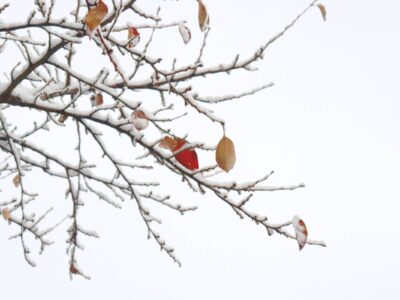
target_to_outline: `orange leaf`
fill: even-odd
[[[13,179],[13,182],[16,188],[17,187],[20,185],[20,175],[16,175]]]
[[[224,136],[219,142],[217,146],[216,153],[216,161],[219,167],[225,171],[228,172],[234,167],[236,160],[235,149],[232,140]]]
[[[133,27],[129,27],[128,30],[128,40],[130,40],[128,47],[131,48],[135,47],[140,41],[140,34],[137,29],[138,28]]]
[[[8,209],[9,208],[4,208],[2,211],[3,218],[6,220],[10,220],[11,219],[11,215]]]
[[[167,149],[173,152],[174,150],[175,152],[174,148],[175,150],[177,146],[177,141],[175,139],[168,136],[166,136],[161,140],[159,144],[161,148]]]
[[[208,29],[209,25],[209,16],[207,10],[205,6],[202,2],[201,0],[198,0],[199,7],[198,12],[198,18],[199,24],[201,31],[204,31]]]
[[[321,4],[317,4],[317,8],[318,7],[320,11],[324,21],[326,21],[326,14],[327,14],[325,6]]]
[[[85,19],[85,23],[87,28],[88,35],[91,36],[94,30],[100,25],[104,18],[108,13],[108,8],[106,4],[101,0],[100,0],[97,6],[93,8],[90,9]]]
[[[299,250],[302,250],[306,243],[308,236],[308,232],[305,224],[303,220],[301,220],[298,216],[294,216],[292,222],[292,224],[294,227],[296,235],[296,239],[298,242],[299,246]]]

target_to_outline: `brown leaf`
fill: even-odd
[[[198,18],[199,24],[201,31],[204,31],[208,29],[209,25],[209,16],[207,10],[205,6],[201,0],[198,0],[199,7],[198,12]]]
[[[6,220],[10,220],[11,219],[11,215],[8,209],[9,208],[4,208],[2,211],[3,218]]]
[[[298,242],[300,252],[301,251],[305,245],[307,241],[308,236],[308,232],[305,224],[303,220],[301,220],[298,216],[294,216],[292,222],[292,224],[294,227],[296,235],[296,239]]]
[[[49,97],[47,93],[45,92],[44,92],[40,95],[40,99],[44,101],[49,99]]]
[[[16,188],[17,187],[20,185],[20,175],[16,175],[13,179],[13,182]]]
[[[141,110],[140,109],[136,109],[132,114],[131,116],[131,120],[133,124],[137,130],[143,130],[147,128],[149,124],[148,118],[146,114]]]
[[[95,7],[90,9],[85,19],[85,23],[87,28],[88,35],[91,36],[93,32],[101,23],[104,18],[107,14],[108,12],[108,8],[106,4],[101,0],[100,0],[97,6]]]
[[[236,159],[234,144],[233,144],[232,140],[224,136],[219,142],[216,149],[216,161],[219,167],[225,171],[228,172],[234,167]]]
[[[64,114],[60,114],[58,121],[61,123],[64,123],[68,117],[68,115]]]
[[[95,97],[95,105],[98,106],[102,105],[104,103],[103,99],[103,95],[101,93],[97,93]]]
[[[176,148],[178,144],[178,141],[173,138],[166,136],[159,142],[159,146],[165,149],[167,149],[173,152]]]
[[[76,275],[81,274],[79,270],[72,264],[70,266],[70,272],[71,274],[75,274]]]
[[[317,8],[318,7],[320,11],[324,21],[326,21],[326,16],[327,14],[325,6],[321,4],[317,4]]]

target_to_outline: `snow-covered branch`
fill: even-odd
[[[156,205],[181,214],[195,211],[198,207],[180,204],[174,197],[174,189],[165,195],[161,173],[166,171],[193,191],[202,194],[209,192],[233,210],[236,215],[262,226],[270,234],[277,233],[296,240],[299,226],[294,234],[287,229],[294,221],[274,224],[265,216],[250,209],[248,204],[254,195],[274,191],[290,191],[303,188],[304,184],[272,186],[267,183],[273,171],[260,178],[242,182],[219,180],[222,170],[228,171],[236,161],[232,145],[222,163],[218,160],[199,165],[196,151],[220,151],[220,145],[210,145],[206,135],[203,141],[197,142],[176,132],[173,125],[179,121],[190,124],[195,116],[203,116],[212,130],[220,130],[225,139],[225,121],[209,106],[250,96],[273,86],[270,82],[233,94],[207,96],[197,87],[195,78],[211,78],[215,74],[227,75],[236,70],[251,70],[254,63],[263,58],[268,47],[284,35],[318,1],[314,1],[282,30],[247,57],[237,55],[227,62],[206,66],[202,61],[209,31],[207,10],[203,7],[199,13],[200,28],[203,32],[202,40],[192,62],[176,67],[176,57],[149,54],[158,32],[174,27],[179,28],[185,43],[190,42],[191,34],[184,21],[164,21],[160,16],[160,8],[155,12],[144,11],[134,0],[114,1],[107,7],[103,1],[76,1],[72,12],[59,17],[55,15],[56,1],[35,1],[28,19],[8,23],[0,21],[0,58],[8,59],[7,45],[15,46],[20,56],[0,80],[0,177],[4,178],[13,177],[13,183],[19,190],[18,199],[4,199],[0,204],[0,212],[9,224],[16,226],[26,261],[34,266],[25,236],[30,234],[40,242],[42,250],[52,243],[44,237],[63,222],[69,222],[67,245],[70,274],[87,277],[78,266],[78,252],[83,249],[82,237],[98,237],[97,232],[82,227],[80,209],[85,203],[83,195],[91,195],[115,208],[124,209],[124,202],[133,201],[146,227],[148,235],[175,263],[182,264],[173,250],[156,230],[162,220],[150,208]],[[71,208],[60,221],[50,227],[38,228],[52,211],[51,207],[37,217],[28,213],[28,206],[40,196],[27,190],[27,183],[37,173],[61,180],[65,186],[65,195]],[[75,62],[77,51],[83,46],[97,47],[100,64],[90,66],[90,76]],[[44,133],[50,138],[58,132],[67,137],[58,151],[48,147],[41,137]],[[150,93],[159,100],[157,105],[151,105],[136,95]],[[9,119],[16,111],[33,119]],[[123,22],[125,14],[135,15],[137,22]],[[307,240],[308,244],[324,246],[323,242]],[[8,5],[0,6],[0,14],[6,14]]]

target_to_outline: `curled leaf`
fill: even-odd
[[[148,118],[146,114],[141,110],[140,109],[136,109],[132,114],[131,116],[131,120],[133,124],[137,130],[143,130],[147,128],[149,124]]]
[[[44,92],[40,95],[40,99],[44,101],[49,99],[49,97],[47,93],[45,92]]]
[[[20,179],[20,175],[16,175],[13,179],[13,184],[16,186],[14,187],[18,187],[19,186],[21,181]]]
[[[176,160],[185,167],[190,170],[195,170],[199,168],[198,159],[196,151],[193,149],[185,149],[175,155]],[[179,139],[175,139],[168,136],[166,136],[159,143],[160,147],[170,150],[171,152],[175,152],[182,148],[187,143],[185,140]]]
[[[190,42],[191,38],[191,33],[188,27],[182,22],[179,25],[179,30],[183,40],[185,44],[188,44]]]
[[[299,250],[301,251],[305,245],[308,237],[308,232],[305,224],[303,220],[301,220],[298,216],[294,216],[292,220],[292,224],[294,227],[297,241],[299,246]]]
[[[108,8],[106,4],[101,0],[100,0],[98,4],[98,5],[93,8],[91,8],[86,16],[85,21],[85,22],[87,29],[88,35],[91,36],[94,30],[100,25],[104,18],[108,13]]]
[[[177,146],[177,140],[168,136],[166,136],[159,142],[159,146],[165,149],[167,149],[173,152],[174,150],[175,152],[174,148],[175,150]]]
[[[198,12],[198,18],[199,24],[201,31],[205,31],[208,29],[209,25],[209,16],[207,10],[205,6],[201,0],[198,0],[199,7]]]
[[[323,20],[326,21],[326,14],[327,14],[325,6],[321,4],[317,4],[317,6],[319,9],[321,13]]]
[[[135,47],[140,41],[140,34],[137,29],[138,28],[133,27],[129,27],[128,30],[128,38],[129,42],[128,47],[131,48]]]
[[[8,209],[9,208],[4,208],[2,211],[3,218],[8,221],[11,219],[11,215]]]
[[[70,273],[75,275],[79,275],[81,274],[79,270],[72,264],[70,266]]]
[[[101,93],[97,93],[97,94],[93,96],[90,98],[92,106],[99,106],[103,104],[104,103],[103,96]]]
[[[232,140],[224,136],[219,142],[216,149],[216,161],[219,167],[225,171],[228,172],[234,167],[236,160],[235,149]]]
[[[68,117],[68,115],[64,114],[60,114],[58,121],[61,123],[64,123]]]

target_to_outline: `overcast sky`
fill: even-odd
[[[299,253],[296,242],[277,235],[269,237],[262,228],[239,219],[232,210],[210,194],[200,196],[180,188],[179,182],[173,187],[179,199],[200,206],[198,211],[182,216],[166,211],[160,231],[168,242],[174,246],[183,266],[179,268],[151,241],[146,240],[146,231],[133,203],[119,212],[104,205],[92,204],[93,211],[86,213],[86,224],[93,225],[102,238],[95,240],[85,240],[86,249],[79,257],[79,264],[92,278],[91,282],[77,277],[71,282],[68,273],[68,259],[65,253],[65,232],[59,231],[51,236],[57,243],[36,259],[38,266],[32,269],[24,262],[19,240],[7,241],[13,231],[0,219],[0,296],[5,299],[163,299],[167,300],[206,299],[400,299],[399,271],[400,235],[399,206],[400,152],[399,132],[400,126],[400,31],[400,1],[326,0],[327,21],[323,22],[318,10],[312,10],[289,32],[266,53],[265,59],[257,64],[260,70],[250,74],[242,72],[235,76],[206,81],[203,90],[206,95],[223,94],[272,81],[275,86],[256,95],[216,107],[215,111],[227,121],[227,134],[236,142],[237,164],[231,176],[246,180],[275,169],[271,183],[279,185],[305,182],[305,190],[269,193],[256,196],[251,207],[276,222],[286,221],[297,213],[307,224],[310,238],[324,240],[329,247],[307,246]],[[227,62],[237,53],[250,55],[254,49],[283,28],[311,1],[288,0],[206,1],[211,18],[211,31],[205,56],[205,62]],[[141,1],[137,4],[153,8],[155,3],[161,3],[166,18],[188,19],[193,35],[193,43],[200,42],[201,36],[197,26],[195,1]],[[178,36],[173,40],[160,35],[159,40],[166,53],[188,52]],[[46,197],[53,197],[61,192],[56,187],[47,189]],[[206,135],[216,143],[218,134],[211,132]],[[7,58],[0,54],[0,68]],[[203,132],[194,123],[193,132]],[[15,10],[15,20],[22,18]],[[28,3],[34,0],[20,0]]]

